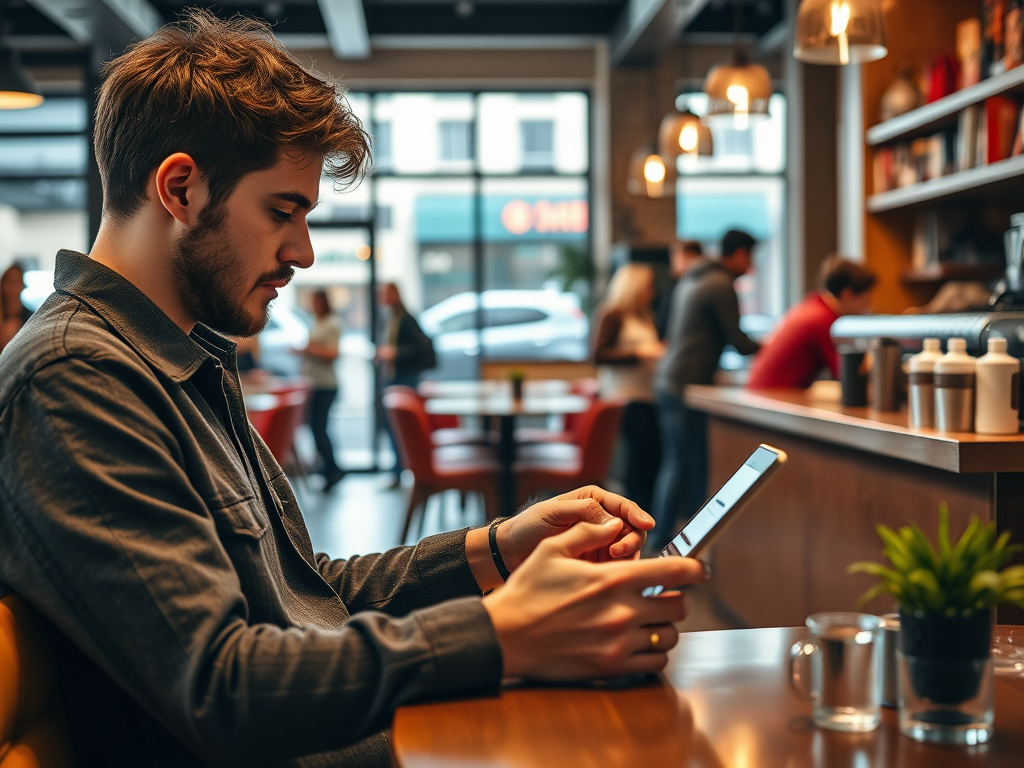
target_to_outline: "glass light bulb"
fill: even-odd
[[[735,105],[736,111],[749,112],[749,91],[745,86],[734,84],[727,87],[726,97]]]
[[[36,107],[43,103],[43,97],[36,94],[18,91],[0,91],[0,110],[6,110],[27,109]]]
[[[830,7],[830,18],[829,31],[832,36],[837,38],[839,53],[840,64],[845,65],[849,63],[849,41],[847,31],[851,14],[851,10],[848,2],[844,1],[833,0]]]
[[[846,31],[848,26],[851,14],[850,6],[848,2],[840,2],[833,0],[830,9],[830,24],[829,29],[832,36],[837,37]]]
[[[656,184],[661,182],[665,179],[666,173],[666,169],[664,164],[659,155],[650,155],[645,161],[643,168],[644,176],[647,181]]]
[[[679,146],[685,152],[693,152],[698,148],[699,140],[699,132],[697,127],[691,122],[684,125],[679,135]]]

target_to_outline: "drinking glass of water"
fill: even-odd
[[[794,645],[790,652],[789,675],[791,685],[801,697],[812,702],[814,723],[827,729],[851,732],[869,732],[879,726],[883,675],[882,620],[877,616],[846,612],[817,613],[805,620],[811,637]]]

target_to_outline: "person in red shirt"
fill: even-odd
[[[835,379],[838,375],[838,356],[830,335],[830,327],[839,316],[866,313],[870,306],[872,290],[877,280],[875,274],[860,264],[838,256],[831,256],[822,265],[821,288],[790,309],[756,357],[752,366],[747,387],[753,389],[808,388],[826,367]]]

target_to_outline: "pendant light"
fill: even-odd
[[[887,55],[884,24],[881,7],[879,0],[803,0],[799,9],[796,22],[794,55],[798,60],[808,63],[834,65],[858,64],[878,60]]]
[[[0,110],[26,109],[38,106],[44,101],[38,89],[21,65],[19,53],[5,44],[8,30],[3,18],[3,4],[0,0]]]
[[[694,114],[687,109],[681,112],[674,109],[662,119],[659,134],[658,150],[660,155],[669,161],[681,155],[692,156],[705,156],[713,154],[713,143],[710,129]]]
[[[634,195],[652,198],[670,197],[675,194],[677,174],[674,164],[658,154],[653,144],[648,144],[637,149],[631,156],[627,182],[627,191]]]
[[[630,159],[626,186],[629,193],[638,196],[652,198],[660,198],[674,196],[676,190],[677,172],[674,158],[665,158],[658,154],[658,149],[654,143],[648,143],[635,150]],[[651,82],[654,76],[653,66],[648,75],[647,90],[647,105],[649,112],[653,103],[652,94],[653,88]],[[648,125],[653,125],[653,119]]]
[[[764,67],[751,63],[749,56],[741,47],[739,42],[741,23],[739,0],[733,0],[734,33],[735,39],[732,63],[713,66],[709,71],[704,82],[703,90],[710,98],[705,120],[713,121],[731,117],[735,129],[742,130],[748,129],[750,117],[763,117],[768,115],[769,101],[773,91],[770,75]]]

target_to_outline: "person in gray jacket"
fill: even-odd
[[[16,592],[54,627],[61,696],[77,766],[110,768],[230,766],[391,766],[388,727],[396,707],[421,699],[495,693],[503,677],[568,680],[662,670],[687,609],[683,594],[643,598],[644,587],[704,582],[705,570],[693,559],[634,560],[653,521],[638,505],[597,488],[579,489],[483,527],[430,536],[417,545],[341,560],[314,551],[296,499],[279,465],[247,420],[237,372],[235,345],[224,337],[257,334],[279,289],[315,260],[306,219],[320,191],[323,170],[342,182],[360,177],[368,162],[369,140],[335,85],[308,72],[276,41],[267,24],[239,17],[223,22],[204,11],[188,11],[182,22],[162,28],[108,65],[99,91],[94,138],[104,197],[99,233],[90,253],[58,252],[54,292],[0,356],[0,594]]]
[[[741,355],[756,353],[760,346],[741,330],[738,299],[733,284],[736,278],[746,274],[751,267],[755,239],[745,232],[732,230],[723,236],[720,259],[702,259],[691,265],[673,291],[668,325],[667,350],[657,369],[654,382],[663,444],[663,458],[655,488],[653,511],[658,527],[647,544],[654,552],[664,546],[676,532],[679,523],[695,513],[706,497],[706,421],[704,413],[687,408],[683,399],[685,387],[690,384],[711,384],[725,345],[732,345]]]

